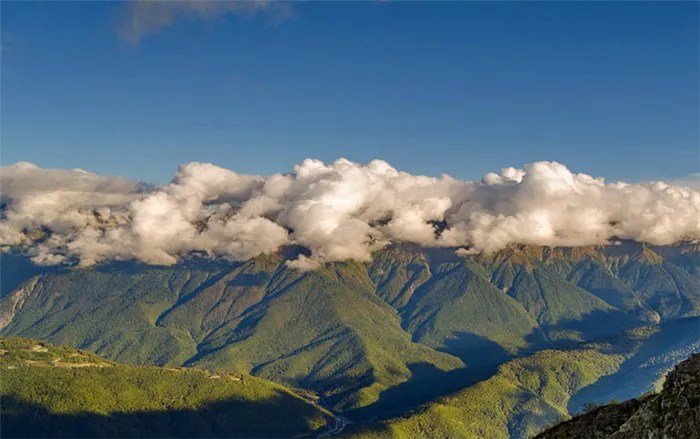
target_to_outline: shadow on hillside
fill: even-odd
[[[605,311],[597,310],[584,315],[580,319],[562,320],[553,325],[547,324],[541,325],[541,329],[548,335],[557,348],[569,348],[581,342],[596,340],[621,333],[627,330],[647,324],[634,315],[627,312],[615,310],[611,311]],[[568,332],[572,334],[572,338],[551,338],[551,335],[557,332],[564,334]]]
[[[469,369],[479,369],[485,366],[496,364],[500,364],[515,357],[507,351],[500,345],[487,338],[473,333],[463,332],[456,332],[453,337],[445,341],[444,348],[440,348],[439,350],[456,356],[464,361]]]
[[[228,282],[228,285],[232,286],[249,287],[264,287],[270,279],[270,274],[266,272],[260,271],[254,274],[246,274],[246,273],[237,275],[236,277]]]
[[[279,392],[274,399],[256,402],[231,400],[209,403],[198,409],[176,409],[164,411],[152,411],[104,414],[84,412],[76,413],[50,413],[44,407],[10,396],[2,396],[2,413],[0,419],[0,435],[4,438],[167,438],[228,438],[289,437],[302,435],[317,436],[310,420],[319,413],[316,408],[287,393]],[[318,431],[325,431],[328,427],[322,426]],[[326,419],[329,424],[333,424],[332,419]]]
[[[366,407],[345,412],[344,416],[352,420],[364,422],[384,419],[403,415],[410,411],[439,397],[455,392],[492,376],[496,371],[499,365],[514,357],[496,343],[483,337],[469,333],[458,333],[455,338],[449,341],[459,348],[462,354],[460,358],[466,363],[466,367],[448,371],[444,371],[429,363],[415,363],[407,365],[413,375],[408,381],[389,388],[381,393],[378,401]]]

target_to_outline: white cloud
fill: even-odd
[[[163,0],[133,0],[125,3],[123,11],[123,16],[119,24],[118,32],[120,37],[133,43],[137,43],[146,36],[160,31],[165,28],[180,22],[203,20],[204,21],[216,21],[224,19],[227,15],[232,14],[248,17],[264,14],[271,18],[274,23],[287,19],[293,14],[291,3],[272,0]]]
[[[535,162],[521,169],[505,168],[499,173],[488,173],[480,182],[460,181],[447,176],[438,178],[412,175],[397,170],[379,159],[364,166],[341,158],[329,165],[309,158],[295,168],[293,174],[276,174],[268,177],[240,174],[208,163],[192,163],[182,165],[169,185],[144,192],[142,185],[119,178],[103,177],[80,170],[69,171],[42,169],[24,162],[2,168],[1,180],[5,207],[0,226],[0,245],[25,245],[37,263],[52,264],[77,259],[86,266],[108,259],[137,259],[146,263],[169,265],[192,251],[241,261],[292,244],[306,247],[311,254],[289,264],[301,269],[311,269],[324,262],[350,259],[368,261],[373,252],[392,242],[409,242],[427,246],[470,248],[459,253],[493,252],[513,243],[559,246],[603,244],[613,237],[638,240],[661,245],[684,239],[700,239],[700,192],[687,186],[656,182],[643,184],[611,183],[583,174],[576,174],[556,162]]]

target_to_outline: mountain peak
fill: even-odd
[[[637,253],[630,258],[630,261],[638,262],[657,265],[663,263],[663,258],[650,249],[646,246],[643,246],[638,253]]]

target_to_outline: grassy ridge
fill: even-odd
[[[3,337],[0,341],[2,352],[0,356],[3,437],[298,437],[326,427],[331,421],[330,415],[281,386],[255,377],[194,370],[122,365],[105,360],[89,352],[41,343],[35,340]]]

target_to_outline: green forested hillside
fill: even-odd
[[[330,414],[279,385],[247,375],[214,373],[203,370],[129,366],[117,364],[85,351],[42,343],[36,340],[4,337],[0,342],[0,369],[2,373],[0,384],[2,437],[299,437],[326,430],[333,418]]]
[[[402,417],[379,423],[359,426],[347,433],[349,437],[418,438],[516,438],[527,437],[541,425],[567,415],[566,406],[571,393],[593,382],[602,375],[613,372],[621,358],[607,356],[592,350],[582,350],[574,353],[562,351],[542,351],[533,356],[515,360],[500,366],[497,373],[490,378],[458,392],[431,402]]]
[[[416,343],[402,330],[395,310],[376,296],[364,266],[356,263],[339,263],[313,272],[301,273],[285,266],[279,257],[254,259],[242,264],[223,264],[198,261],[182,270],[120,264],[88,270],[67,269],[34,279],[4,300],[21,300],[22,304],[2,334],[29,336],[92,350],[108,358],[131,364],[192,365],[223,370],[248,372],[291,385],[325,391],[328,397],[338,394],[346,396],[343,405],[354,406],[371,404],[382,389],[406,380],[412,375],[408,363],[427,363],[442,371],[462,367],[462,360]]]
[[[301,250],[292,248],[243,262],[217,261],[191,257],[172,267],[149,266],[131,262],[114,262],[91,268],[70,267],[47,269],[33,267],[18,253],[2,254],[2,295],[0,299],[0,335],[30,337],[89,350],[112,360],[133,365],[190,366],[250,374],[321,394],[325,404],[364,420],[411,409],[490,377],[499,364],[543,350],[565,352],[583,343],[617,336],[627,329],[700,315],[700,291],[697,264],[700,247],[690,242],[661,248],[625,241],[620,245],[578,248],[511,247],[495,254],[458,256],[453,249],[425,249],[408,245],[394,245],[376,253],[372,261],[331,263],[312,271],[299,271],[285,264]],[[641,362],[610,369],[624,377],[651,370]],[[610,391],[611,382],[589,391],[591,397]],[[560,412],[562,402],[545,401],[546,410]],[[608,354],[599,357],[601,370],[608,371]],[[686,338],[677,347],[679,352],[693,344]],[[640,389],[630,379],[627,393]],[[577,391],[567,397],[578,404]]]
[[[675,364],[700,349],[700,318],[695,317],[660,326],[640,327],[598,342],[587,343],[571,350],[544,350],[530,356],[513,360],[501,365],[492,377],[467,388],[430,402],[403,416],[380,422],[353,426],[346,432],[346,437],[381,438],[529,438],[546,426],[580,411],[585,403],[602,403],[631,391],[636,396],[645,391],[657,389],[664,375]]]

